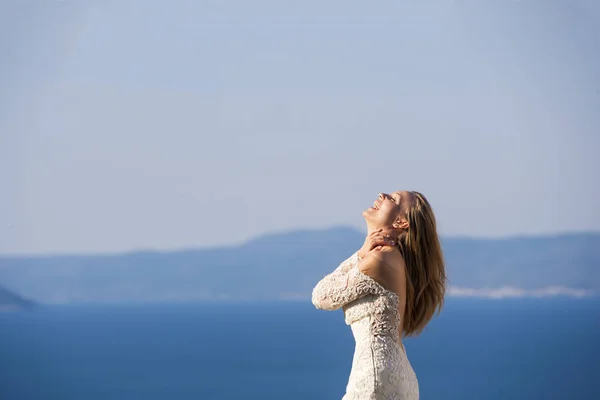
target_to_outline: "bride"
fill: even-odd
[[[362,213],[367,223],[368,234],[363,246],[318,283],[312,292],[312,302],[318,309],[333,310],[344,308],[345,322],[351,327],[356,343],[351,372],[343,400],[411,400],[419,398],[418,380],[408,358],[401,338],[419,334],[436,313],[440,312],[443,305],[446,279],[443,256],[436,228],[436,221],[430,205],[424,196],[419,192],[399,191],[389,194],[381,194],[371,207]]]

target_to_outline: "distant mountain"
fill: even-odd
[[[236,299],[308,299],[314,284],[362,245],[365,236],[359,231],[351,228],[340,227],[326,230],[306,230],[262,236],[238,246],[167,252],[139,252],[111,255],[65,256],[0,257],[0,282],[17,289],[24,294],[48,303],[76,302],[169,301]],[[447,262],[447,270],[451,287],[450,294],[462,295],[543,294],[578,294],[600,291],[600,233],[502,239],[443,238],[442,242]]]
[[[28,309],[32,307],[34,303],[21,297],[18,295],[1,286],[0,287],[0,311],[9,311],[15,310]]]

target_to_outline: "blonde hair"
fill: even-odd
[[[406,218],[408,222],[408,229],[399,236],[399,247],[406,262],[407,289],[406,309],[403,324],[403,336],[418,336],[434,315],[440,313],[443,307],[446,283],[445,266],[443,254],[437,232],[436,221],[432,208],[424,195],[418,192],[411,192],[414,197],[414,202],[406,211]]]

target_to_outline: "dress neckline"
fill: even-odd
[[[358,268],[358,264],[357,263],[354,267],[360,275],[361,275],[365,277],[374,283],[385,292],[395,297],[399,300],[399,295],[395,292],[382,286],[380,283],[373,278],[367,274],[363,272]]]

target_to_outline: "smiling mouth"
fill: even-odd
[[[377,202],[373,202],[373,204],[371,208],[377,210],[379,210],[379,204],[378,206]]]

